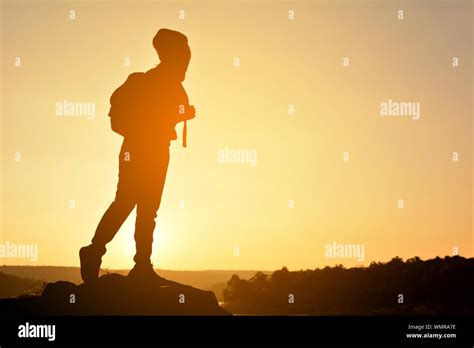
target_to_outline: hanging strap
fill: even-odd
[[[187,146],[187,123],[185,119],[183,129],[183,136],[182,134],[183,142],[183,147],[186,148]]]

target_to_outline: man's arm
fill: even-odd
[[[195,116],[195,110],[194,106],[189,105],[189,99],[186,92],[183,87],[181,83],[178,92],[178,105],[177,114],[173,115],[174,118],[176,123],[193,119]]]

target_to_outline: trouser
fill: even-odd
[[[149,263],[152,252],[153,235],[157,213],[160,204],[169,162],[169,145],[149,146],[130,142],[125,139],[120,152],[119,165],[119,177],[115,199],[105,213],[99,223],[92,241],[93,245],[104,254],[106,250],[105,245],[111,241],[136,205],[135,241],[136,245],[136,253],[133,260],[138,264]]]

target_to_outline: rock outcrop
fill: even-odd
[[[61,281],[47,284],[40,295],[0,300],[0,314],[8,316],[39,315],[231,315],[231,313],[220,307],[213,292],[201,290],[156,276],[151,279],[135,279],[113,273],[99,277],[95,282],[77,285],[70,282]]]

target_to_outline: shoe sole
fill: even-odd
[[[80,264],[81,273],[81,277],[85,284],[93,281],[97,279],[98,277],[91,276],[89,277],[87,273],[86,274],[84,265],[88,262],[84,260],[88,257],[85,254],[86,252],[84,248],[81,248],[79,252]]]

